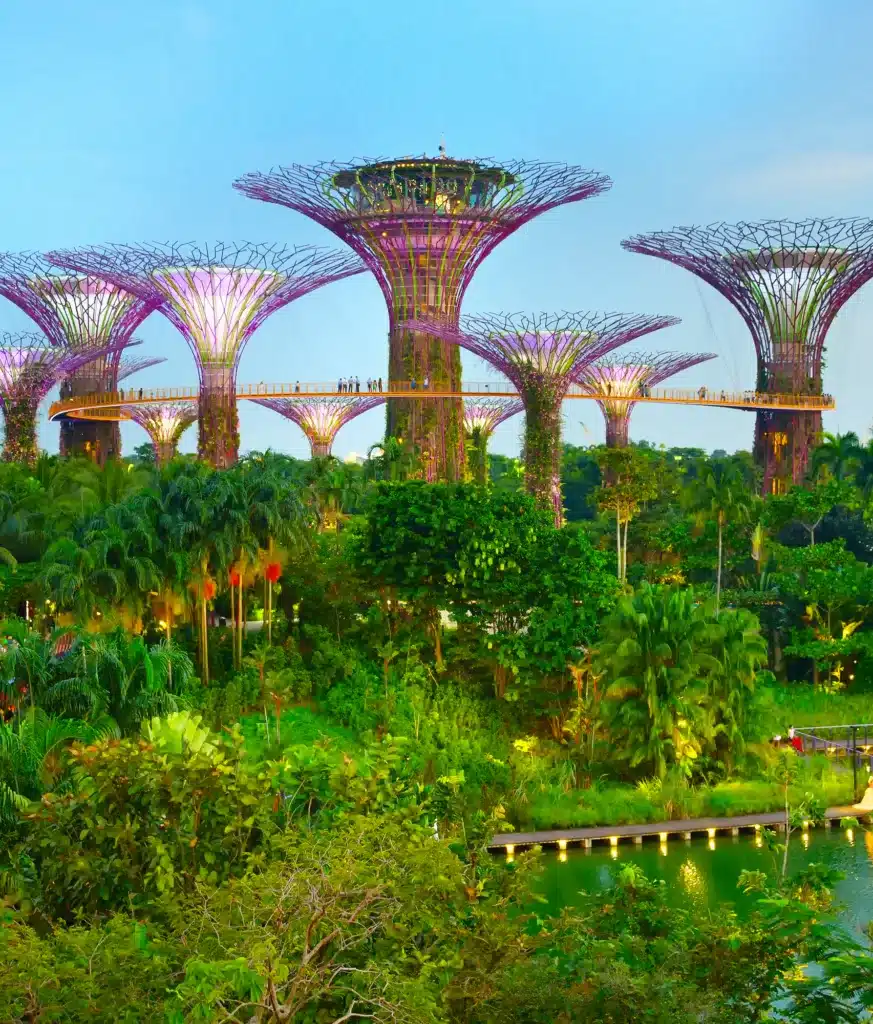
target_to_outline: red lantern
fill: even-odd
[[[276,562],[270,562],[265,569],[265,578],[271,583],[276,583],[281,575],[281,565]]]
[[[236,587],[240,586],[241,578],[239,571],[235,569],[232,569],[229,574],[229,579],[231,587]]]
[[[215,595],[216,591],[215,582],[208,578],[203,585],[204,600],[211,600]]]

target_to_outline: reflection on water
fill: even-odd
[[[754,837],[744,836],[739,839],[722,834],[685,841],[679,839],[648,841],[641,846],[628,842],[615,845],[598,845],[588,851],[570,845],[566,851],[547,851],[544,855],[546,865],[540,888],[551,909],[557,911],[560,907],[579,905],[581,892],[601,890],[612,885],[617,864],[632,863],[641,868],[650,879],[665,881],[676,905],[690,901],[701,907],[730,902],[741,915],[750,909],[756,898],[736,888],[741,870],[761,870],[772,873],[779,869],[772,854],[764,848],[762,836],[759,831]],[[865,830],[835,830],[818,829],[795,833],[790,842],[789,871],[797,871],[807,864],[817,862],[841,870],[847,877],[836,886],[836,896],[841,906],[839,918],[857,934],[873,919],[873,832]]]

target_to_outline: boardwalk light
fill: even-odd
[[[563,851],[567,849],[567,839],[559,839],[557,844],[559,849]]]

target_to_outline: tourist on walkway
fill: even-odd
[[[430,381],[429,380],[429,375],[425,375],[424,379],[423,380],[423,388],[424,390],[428,390]]]
[[[343,383],[343,378],[339,378],[337,386],[337,391],[341,393],[342,393],[344,389],[343,387],[344,381]]]
[[[356,375],[355,380],[355,391],[356,393],[360,393],[360,380]]]
[[[382,392],[383,388],[383,384],[382,379],[380,376],[378,379],[378,392]]]

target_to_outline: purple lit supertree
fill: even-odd
[[[178,443],[185,430],[198,419],[197,402],[178,400],[121,406],[123,413],[147,432],[153,447],[156,463],[159,467],[165,465],[175,457]]]
[[[5,437],[2,460],[34,464],[38,454],[36,427],[39,404],[63,376],[94,357],[100,350],[96,348],[71,351],[52,345],[44,335],[29,332],[15,333],[3,332],[0,336],[0,398],[5,426]]]
[[[387,302],[389,314],[389,382],[396,384],[427,380],[433,389],[457,392],[461,384],[461,357],[455,346],[400,325],[417,318],[438,318],[457,328],[462,298],[477,267],[500,242],[537,215],[563,204],[583,200],[609,189],[610,178],[583,168],[554,163],[455,159],[446,157],[442,149],[439,158],[409,157],[282,167],[271,172],[247,174],[233,186],[249,197],[286,206],[307,216],[334,233],[359,254],[376,277]],[[402,439],[418,452],[427,479],[462,480],[464,473],[463,407],[460,398],[420,401],[394,397],[388,401],[387,434]]]
[[[684,370],[716,357],[715,353],[681,354],[668,352],[652,353],[635,353],[630,354],[616,353],[587,366],[576,375],[576,381],[585,392],[595,397],[605,419],[607,447],[627,447],[629,440],[629,420],[637,398],[645,397],[648,390]]]
[[[798,222],[778,221],[687,227],[633,237],[621,243],[626,250],[658,257],[683,267],[709,283],[734,305],[750,329],[759,362],[756,389],[761,392],[818,395],[822,393],[822,359],[827,332],[843,304],[873,276],[873,219],[812,219]],[[756,415],[755,456],[764,469],[764,493],[781,492],[791,483],[799,483],[806,473],[810,450],[821,433],[821,412],[762,411]]]
[[[521,399],[503,398],[471,398],[464,400],[464,426],[465,436],[468,446],[468,470],[473,481],[481,485],[487,485],[489,477],[488,446],[491,436],[499,425],[524,410],[524,404]]]
[[[162,357],[144,357],[124,357],[118,362],[117,367],[115,381],[116,386],[131,376],[143,370],[168,361]]]
[[[364,265],[352,256],[310,246],[289,247],[216,243],[212,245],[183,244],[117,245],[85,250],[49,253],[49,258],[59,265],[94,275],[150,301],[175,325],[187,342],[197,362],[200,380],[198,415],[200,457],[219,469],[236,462],[239,444],[236,387],[237,364],[250,337],[270,314],[315,289],[365,270]]]
[[[256,403],[270,409],[291,420],[301,428],[309,440],[312,458],[330,457],[333,442],[338,432],[344,425],[363,413],[384,403],[386,399],[379,397],[354,396],[348,397],[254,399]]]
[[[65,381],[67,396],[79,396],[94,391],[110,390],[114,384],[114,371],[123,348],[132,343],[133,332],[154,308],[154,303],[134,294],[120,286],[93,276],[61,272],[39,252],[0,253],[0,294],[16,304],[36,323],[53,345],[71,352],[83,349],[108,348],[108,354],[80,367],[80,372]],[[81,454],[94,451],[99,461],[118,453],[119,433],[115,422],[68,419],[61,422],[60,454]]]
[[[676,318],[666,316],[584,312],[575,313],[523,315],[486,314],[462,317],[460,328],[434,320],[418,320],[412,325],[415,330],[434,335],[464,348],[485,360],[505,375],[517,388],[525,410],[525,432],[524,451],[526,487],[540,506],[552,510],[559,525],[564,519],[560,477],[562,442],[561,404],[573,380],[588,363],[601,358],[616,348],[648,333],[678,323]]]

